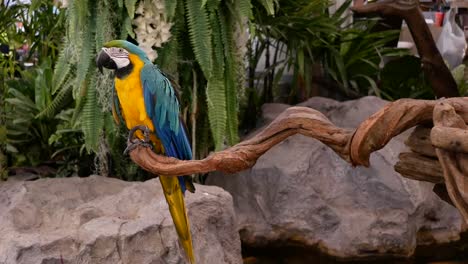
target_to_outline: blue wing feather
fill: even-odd
[[[146,112],[151,119],[155,128],[156,133],[164,148],[165,155],[184,160],[192,159],[192,155],[189,141],[179,116],[179,103],[173,87],[165,75],[154,65],[148,63],[142,68],[141,75]],[[186,188],[184,178],[181,176],[179,180],[181,187],[184,193]]]
[[[123,124],[124,122],[123,117],[121,113],[121,108],[119,100],[117,94],[115,90],[115,85],[113,85],[112,90],[112,111],[113,117],[117,125]]]

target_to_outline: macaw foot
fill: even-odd
[[[150,140],[150,131],[148,127],[143,125],[139,125],[134,127],[129,131],[129,135],[127,141],[127,146],[125,150],[124,151],[124,155],[126,155],[131,151],[138,147],[138,146],[142,146],[147,147],[152,149],[153,147]],[[138,131],[142,131],[144,137],[145,138],[141,139],[134,134]]]

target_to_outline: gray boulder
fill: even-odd
[[[298,245],[302,247],[318,249],[329,255],[342,258],[380,257],[385,256],[408,257],[414,254],[415,248],[419,245],[455,241],[460,238],[461,226],[461,218],[456,209],[442,201],[432,192],[432,184],[410,180],[402,177],[392,169],[398,155],[405,147],[403,143],[408,133],[395,138],[382,150],[371,155],[371,167],[352,167],[326,146],[319,141],[299,135],[292,136],[271,149],[258,160],[255,166],[250,169],[233,175],[210,174],[206,184],[220,186],[232,194],[242,241],[248,247],[259,247],[283,245]],[[319,110],[339,127],[354,128],[369,116],[384,106],[387,102],[375,97],[365,97],[361,99],[342,103],[329,99],[315,97],[301,104]],[[286,106],[279,104],[264,105],[265,123],[270,123]]]
[[[185,263],[183,250],[179,243],[158,179],[141,182],[126,182],[115,179],[96,176],[85,178],[43,179],[31,182],[5,182],[0,184],[0,264],[62,263]],[[190,221],[197,263],[242,263],[240,241],[235,219],[231,195],[219,188],[197,185],[197,193],[186,193],[186,205]]]

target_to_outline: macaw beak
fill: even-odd
[[[103,67],[110,69],[117,69],[117,66],[113,59],[108,55],[105,48],[102,48],[102,49],[99,53],[96,58],[96,65],[101,73],[102,75],[103,71]]]

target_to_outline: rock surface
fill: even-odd
[[[207,180],[207,184],[220,186],[232,194],[242,241],[249,247],[264,247],[282,245],[296,245],[318,249],[327,254],[341,258],[380,257],[385,256],[410,257],[418,244],[443,243],[460,239],[461,219],[456,209],[442,201],[432,192],[432,184],[405,179],[393,170],[399,152],[405,148],[403,142],[407,134],[394,138],[385,148],[371,155],[371,168],[352,167],[319,141],[299,135],[292,136],[271,149],[259,159],[253,168],[233,175],[211,174]],[[368,97],[342,103],[329,99],[315,97],[300,105],[314,108],[322,112],[337,126],[348,128],[355,128],[369,116],[388,103],[375,97]],[[270,122],[288,106],[280,104],[271,104],[263,107],[265,123]]]
[[[58,263],[126,263],[164,263],[168,264],[185,263],[183,250],[179,243],[158,179],[141,182],[126,182],[115,179],[96,176],[85,178],[45,179],[29,182],[8,182],[0,183],[0,263],[5,264]],[[220,188],[207,186],[197,186],[197,193],[186,193],[186,204],[191,225],[195,256],[197,263],[242,263],[240,241],[231,196]]]

